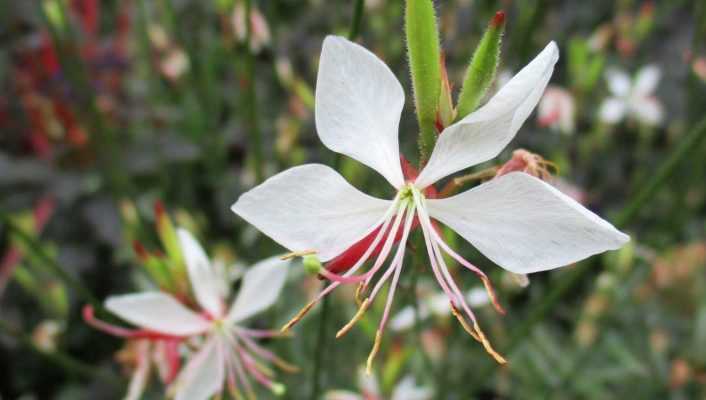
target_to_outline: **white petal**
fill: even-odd
[[[349,156],[365,164],[379,172],[395,187],[401,186],[404,181],[400,165],[398,135],[398,127],[401,113],[405,100],[402,86],[387,66],[370,51],[341,37],[329,36],[324,41],[319,67],[315,97],[315,116],[316,126],[320,139],[329,149]]]
[[[512,139],[537,104],[547,85],[559,56],[558,47],[551,41],[539,55],[516,75],[484,106],[444,130],[440,136],[426,166],[416,181],[417,187],[423,188],[450,174],[493,158],[499,154]]]
[[[644,96],[648,96],[652,94],[657,87],[661,76],[661,70],[655,65],[647,65],[638,71],[634,84],[633,91],[633,95]]]
[[[280,244],[292,251],[315,250],[321,261],[327,261],[341,253],[351,245],[372,231],[382,219],[392,202],[371,197],[361,192],[346,182],[344,178],[331,168],[318,164],[308,164],[292,168],[270,178],[257,187],[242,195],[232,207],[233,211]]]
[[[630,106],[630,111],[637,120],[647,125],[654,126],[658,125],[663,121],[664,113],[661,103],[654,97],[640,97],[632,99]]]
[[[215,337],[208,340],[198,352],[193,357],[184,368],[175,382],[175,389],[176,393],[175,400],[206,400],[212,396],[222,391],[225,376],[224,367],[225,362],[223,344]]]
[[[228,316],[229,321],[237,322],[260,312],[272,305],[276,300],[285,282],[288,270],[289,262],[282,260],[278,257],[272,257],[256,264],[245,273],[238,295],[232,306]]]
[[[170,335],[185,336],[199,334],[209,329],[211,324],[203,318],[183,305],[171,296],[161,292],[145,292],[140,293],[109,297],[105,302],[105,308],[132,324],[154,331]]]
[[[613,97],[605,100],[602,104],[599,111],[599,116],[600,120],[606,123],[611,124],[615,124],[619,122],[624,118],[627,108],[625,101],[622,99]]]
[[[628,95],[630,91],[631,87],[631,80],[629,76],[623,71],[619,69],[615,68],[607,68],[605,75],[609,90],[617,97],[624,97]]]
[[[391,399],[394,400],[431,400],[433,393],[429,388],[417,386],[413,377],[411,376],[407,376],[400,381],[400,382],[393,391]]]
[[[540,180],[524,173],[510,173],[450,198],[427,201],[430,214],[460,234],[488,258],[500,266],[514,273],[529,273],[551,269],[572,263],[603,251],[617,249],[629,241],[629,237],[561,192]]]
[[[211,264],[205,252],[199,243],[187,230],[179,228],[177,232],[178,237],[183,256],[186,264],[193,291],[196,299],[203,309],[209,312],[213,317],[220,318],[223,312],[223,301],[221,297],[220,282],[221,278],[217,275],[216,271]]]

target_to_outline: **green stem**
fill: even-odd
[[[251,156],[250,161],[257,183],[264,181],[263,154],[262,143],[258,120],[257,101],[254,78],[255,58],[250,46],[250,42],[252,31],[252,22],[250,17],[252,8],[252,0],[245,0],[246,35],[245,42],[245,49],[246,53],[245,62],[246,101],[248,125],[248,131],[250,136],[249,151]]]
[[[617,227],[622,228],[632,222],[639,212],[657,192],[676,169],[682,161],[686,160],[691,151],[697,149],[706,136],[706,118],[703,118],[692,131],[688,133],[677,147],[671,153],[657,171],[628,204],[618,216],[614,222]],[[572,270],[566,272],[565,276],[542,301],[538,306],[534,308],[519,327],[513,329],[513,334],[503,352],[510,354],[523,340],[531,331],[535,324],[544,319],[547,314],[569,293],[573,293],[572,290],[586,273],[591,272],[596,273],[595,261],[588,261],[577,264]],[[492,366],[481,371],[478,382],[486,381],[493,370]]]
[[[40,348],[34,343],[32,339],[12,327],[5,321],[0,318],[0,331],[8,336],[12,337],[19,342],[19,344],[43,358],[49,362],[61,368],[68,373],[82,378],[91,379],[95,378],[117,386],[124,386],[124,382],[120,378],[108,373],[99,370],[93,365],[88,364],[58,351],[46,351]]]
[[[354,41],[358,37],[362,23],[362,18],[364,11],[364,0],[356,0],[354,7],[354,11],[351,26],[348,37],[349,40]]]
[[[14,222],[5,214],[0,214],[0,221],[10,233],[25,243],[38,259],[41,262],[72,289],[81,298],[92,305],[96,310],[103,311],[103,306],[91,292],[76,279],[66,272],[53,258],[48,255],[39,243]]]
[[[319,323],[319,329],[315,346],[316,346],[312,378],[311,400],[318,400],[321,389],[321,383],[322,367],[324,363],[324,358],[328,341],[326,336],[328,315],[330,310],[330,296],[325,296],[322,301],[322,308]]]

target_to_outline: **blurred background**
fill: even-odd
[[[351,159],[338,158],[318,141],[313,120],[314,87],[322,41],[327,34],[339,34],[356,40],[384,59],[402,83],[408,96],[399,134],[404,154],[415,161],[417,133],[403,31],[404,1],[185,0],[1,0],[0,5],[0,212],[0,398],[5,399],[121,399],[137,362],[128,342],[91,329],[82,319],[82,306],[112,294],[133,292],[154,286],[154,275],[140,250],[159,256],[164,241],[160,218],[194,231],[211,256],[226,264],[234,277],[247,264],[285,251],[233,214],[229,208],[239,195],[274,173],[305,162],[334,163],[353,185],[381,197],[389,194],[382,178]],[[455,248],[489,273],[509,314],[498,316],[480,295],[475,307],[495,348],[510,360],[500,368],[448,313],[433,307],[436,283],[422,265],[419,274],[403,274],[393,321],[375,365],[379,399],[387,399],[406,376],[433,392],[433,399],[574,398],[696,399],[706,397],[706,149],[704,117],[706,101],[706,1],[650,1],[452,0],[435,2],[450,81],[458,88],[477,42],[497,9],[508,13],[497,84],[522,68],[552,39],[558,43],[562,55],[542,102],[504,154],[481,168],[505,163],[519,147],[538,154],[559,167],[550,182],[632,235],[630,246],[557,271],[522,277],[511,276],[478,254],[464,240],[450,236]],[[359,370],[371,348],[382,305],[377,305],[345,339],[334,340],[335,333],[356,311],[351,291],[341,290],[313,310],[294,331],[295,337],[265,344],[302,369],[297,374],[278,374],[291,399],[320,399],[334,388],[360,393]],[[261,327],[279,327],[313,296],[321,282],[295,263],[280,302],[254,323]],[[143,398],[163,398],[163,387],[155,372]],[[465,289],[478,288],[476,277],[453,269]]]

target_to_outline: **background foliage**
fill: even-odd
[[[313,91],[322,39],[330,33],[355,38],[387,62],[408,93],[399,137],[406,155],[415,159],[417,134],[403,32],[404,3],[397,1],[241,0],[2,1],[0,7],[0,209],[2,213],[0,280],[0,396],[4,398],[121,398],[127,375],[114,356],[124,343],[87,327],[81,317],[82,304],[150,285],[131,245],[134,239],[151,249],[159,248],[153,204],[160,200],[173,220],[197,233],[211,254],[233,265],[246,264],[284,251],[228,210],[238,196],[269,175],[310,160],[336,165],[355,186],[385,196],[381,178],[354,161],[337,157],[318,142],[313,121]],[[428,318],[409,331],[388,334],[377,364],[378,377],[388,392],[403,375],[413,374],[419,383],[434,388],[439,399],[496,398],[702,398],[706,393],[706,148],[703,118],[706,103],[706,4],[702,1],[488,1],[460,0],[437,2],[441,41],[451,82],[462,83],[465,67],[489,20],[499,8],[508,14],[499,70],[518,71],[551,39],[558,42],[562,54],[551,82],[569,91],[575,100],[575,130],[565,135],[530,119],[497,163],[508,160],[513,149],[523,147],[557,163],[562,181],[571,184],[587,205],[632,234],[631,246],[558,271],[533,275],[524,289],[460,240],[456,246],[492,276],[509,315],[502,317],[484,307],[479,314],[498,350],[510,358],[508,367],[499,367],[449,317]],[[303,369],[298,374],[281,376],[291,399],[304,399],[334,388],[356,389],[356,372],[367,356],[374,334],[377,309],[344,339],[334,340],[334,332],[356,312],[350,292],[340,291],[297,326],[294,338],[270,343],[280,354]],[[617,66],[633,74],[646,64],[657,64],[663,75],[655,94],[665,109],[664,121],[653,128],[632,119],[610,126],[597,118],[602,101],[610,95],[603,73]],[[303,305],[320,283],[295,264],[281,302],[256,324],[263,327],[281,325]],[[424,288],[429,277],[422,265],[409,265],[395,307],[416,303],[412,287]],[[467,289],[477,284],[471,274],[457,275]],[[248,6],[259,13],[247,23],[243,17]],[[152,396],[160,398],[159,384],[154,385]]]

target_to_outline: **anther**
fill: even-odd
[[[376,333],[375,341],[372,349],[369,355],[367,360],[366,371],[367,375],[371,375],[372,371],[372,363],[380,347],[382,338],[382,331],[378,330]]]
[[[337,339],[345,335],[362,317],[367,310],[369,306],[370,302],[370,298],[363,299],[363,301],[358,310],[352,319],[344,326],[337,332],[336,337]]]

